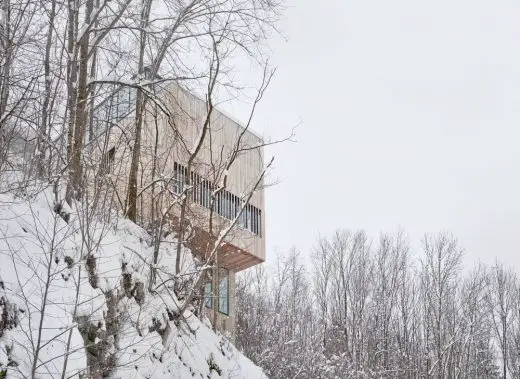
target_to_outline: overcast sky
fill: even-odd
[[[279,69],[255,118],[255,129],[273,137],[281,137],[301,120],[296,143],[269,149],[268,153],[277,155],[275,175],[281,183],[268,190],[266,210],[268,258],[275,249],[287,250],[293,245],[307,253],[319,235],[329,235],[337,228],[365,229],[375,239],[380,231],[393,231],[403,227],[416,249],[424,232],[452,231],[467,251],[466,264],[479,260],[490,263],[495,257],[520,269],[520,2],[516,0],[444,0],[428,1],[406,0],[292,0],[281,27],[289,40],[272,39],[273,61]]]

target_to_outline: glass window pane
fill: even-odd
[[[231,193],[229,192],[227,192],[228,206],[228,219],[232,219],[232,208]]]
[[[174,165],[174,173],[173,188],[172,188],[174,193],[179,194],[184,190],[185,176],[185,168],[181,165],[175,162]]]
[[[222,196],[222,191],[218,192],[216,200],[217,202],[217,214],[221,215],[223,214],[222,209],[222,203],[223,205]]]
[[[259,212],[258,208],[255,208],[255,234],[259,235]]]
[[[209,282],[205,284],[204,291],[204,305],[208,308],[212,308],[212,287],[211,282]]]
[[[230,193],[228,192],[226,192],[227,208],[227,218],[230,219],[231,219],[231,208]]]
[[[258,231],[257,233],[260,237],[262,234],[262,221],[261,210],[258,210]]]
[[[209,208],[210,204],[210,193],[208,185],[208,182],[203,182],[201,187],[202,195],[201,193],[202,201],[202,205],[207,208]]]
[[[220,281],[219,286],[219,312],[223,313],[227,315],[229,314],[228,293],[229,283],[227,270],[222,270],[221,273]]]
[[[257,222],[256,224],[257,209],[254,207],[252,207],[252,230],[256,235],[256,228]]]
[[[179,170],[178,165],[175,161],[174,165],[173,182],[172,189],[174,193],[180,193],[179,178]]]
[[[233,196],[233,218],[234,220],[237,216],[239,212],[240,206],[240,202],[238,197],[234,195]],[[240,220],[238,220],[239,225],[240,224]]]
[[[226,191],[223,192],[224,208],[224,217],[229,219],[229,203],[228,192]]]

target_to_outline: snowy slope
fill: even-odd
[[[178,318],[180,302],[173,293],[172,282],[175,257],[172,240],[162,243],[157,266],[157,279],[153,294],[147,290],[153,249],[150,237],[144,230],[125,219],[106,220],[106,215],[93,215],[86,209],[76,209],[67,223],[53,211],[51,191],[44,191],[32,198],[16,197],[12,194],[0,194],[0,321],[0,358],[0,375],[7,368],[7,378],[16,377],[65,378],[86,374],[87,361],[94,362],[100,367],[112,367],[104,372],[115,378],[266,378],[262,371],[241,354],[224,338],[216,334],[195,316],[189,308]],[[191,254],[186,254],[183,264],[186,274],[194,271]],[[5,322],[13,315],[17,315],[15,324]]]

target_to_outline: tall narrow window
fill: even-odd
[[[194,181],[194,174],[193,172],[189,172],[188,174],[187,172],[187,178],[189,178],[189,186],[191,186],[191,188],[188,192],[188,197],[190,201],[194,201],[194,193],[193,189]]]
[[[205,185],[205,191],[204,200],[207,208],[210,208],[211,204],[211,188],[210,183],[206,181],[204,187]],[[215,204],[214,206],[216,206]]]
[[[229,204],[229,192],[225,191],[223,191],[223,197],[222,195],[223,203],[223,215],[224,217],[229,219],[229,209],[230,211]]]
[[[258,213],[258,224],[257,235],[262,236],[262,215],[261,217],[262,212],[259,208]]]
[[[245,223],[246,218],[246,214],[245,209],[241,212],[239,219],[238,220],[238,225],[243,228],[246,228],[246,221]],[[241,201],[238,197],[237,210],[237,214],[240,210],[240,208],[242,205]]]
[[[239,213],[240,209],[240,200],[238,197],[233,195],[233,211],[234,209],[233,215],[233,219],[237,217]],[[240,227],[241,225],[241,217],[239,217],[237,221],[237,223]]]
[[[221,191],[217,193],[215,201],[216,201],[216,210],[217,214],[222,215],[222,209],[221,211],[222,205],[222,191]]]
[[[226,195],[225,191],[221,191],[220,193],[221,211],[221,215],[224,217],[226,217],[226,210],[227,206]]]
[[[201,205],[205,207],[205,181],[202,181],[201,179],[199,186],[199,196],[200,202],[199,200],[200,205]]]
[[[224,314],[229,315],[229,274],[228,270],[224,269],[220,269],[219,272],[219,312]]]
[[[255,208],[255,228],[254,233],[258,235],[259,233],[259,209],[257,208]]]
[[[232,194],[230,194],[231,200],[230,198],[231,208],[231,219],[233,220],[236,216],[236,196],[235,196]]]
[[[174,172],[173,187],[172,189],[174,193],[179,194],[184,190],[185,176],[185,168],[181,165],[176,162],[174,164]]]
[[[227,203],[227,217],[228,219],[232,219],[232,208],[231,193],[226,191]]]
[[[213,306],[212,295],[212,284],[211,282],[207,282],[205,285],[204,290],[204,303],[205,307],[210,308],[214,307]]]
[[[257,218],[257,211],[256,207],[252,207],[252,232],[256,234]]]
[[[225,191],[221,191],[219,194],[220,209],[220,213],[219,214],[224,217],[225,217],[226,211],[225,212],[226,206]]]
[[[199,199],[198,184],[198,175],[194,173],[193,172],[191,176],[192,194],[192,201],[198,203],[199,203]]]
[[[107,158],[108,162],[108,173],[113,173],[114,171],[115,153],[115,147],[111,147],[113,148],[109,149]]]
[[[251,226],[252,206],[249,204],[248,203],[246,210],[246,226],[248,230],[252,230]]]
[[[209,182],[205,181],[203,181],[200,187],[201,187],[201,203],[203,207],[209,208],[210,207],[211,199],[211,191]]]
[[[114,169],[115,155],[115,147],[110,148],[105,154],[104,152],[102,160],[100,167],[100,175],[105,175],[113,173]]]

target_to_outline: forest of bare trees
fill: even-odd
[[[520,373],[520,280],[514,272],[498,262],[491,266],[479,265],[473,268],[463,268],[462,261],[464,251],[453,235],[443,233],[424,236],[419,254],[412,252],[404,233],[384,234],[374,241],[363,231],[339,230],[330,237],[318,240],[309,260],[295,250],[279,256],[268,268],[260,267],[252,270],[241,277],[237,292],[238,313],[237,344],[256,363],[264,367],[270,377],[281,378],[518,378]]]

